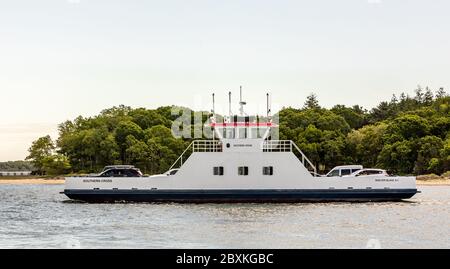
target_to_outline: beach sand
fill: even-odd
[[[15,179],[8,178],[10,179],[1,179],[0,177],[0,185],[4,184],[17,185],[57,185],[64,184],[66,180],[62,179],[46,179],[38,178],[32,179],[34,178],[27,178],[23,179],[19,178]]]
[[[446,176],[428,175],[420,175],[422,176],[417,176],[417,185],[431,186],[436,185],[442,185],[449,186],[450,184],[450,177]]]
[[[436,180],[417,180],[416,183],[419,186],[450,186],[450,179],[440,179]]]

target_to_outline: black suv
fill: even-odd
[[[142,173],[139,169],[132,166],[107,166],[103,171],[98,177],[143,177]]]

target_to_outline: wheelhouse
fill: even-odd
[[[271,127],[276,127],[274,123],[268,122],[251,122],[253,123],[247,122],[234,122],[230,123],[214,123],[209,126],[215,128],[216,134],[220,140],[225,139],[266,139],[269,135]]]

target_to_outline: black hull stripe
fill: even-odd
[[[192,203],[215,203],[250,202],[254,203],[263,202],[280,202],[282,203],[293,202],[332,201],[395,201],[412,198],[417,192],[416,189],[382,189],[378,190],[65,190],[65,195],[72,199],[88,202],[115,202],[119,201],[134,202],[169,202]]]

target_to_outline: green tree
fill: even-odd
[[[320,109],[320,107],[316,94],[312,93],[307,97],[307,98],[304,105],[304,109]]]
[[[344,118],[345,120],[352,129],[358,129],[362,127],[366,122],[366,114],[364,110],[360,107],[358,106],[354,106],[353,108],[347,107],[343,105],[336,105],[330,110],[334,113]]]
[[[172,165],[187,146],[185,142],[181,139],[173,137],[171,129],[161,125],[158,125],[146,130],[145,131],[145,136],[146,142],[149,147],[151,154],[152,159],[156,165],[151,168],[156,170],[160,173],[165,172]]]
[[[432,91],[428,88],[430,87],[426,87],[426,90],[424,94],[423,99],[424,104],[428,106],[431,105],[434,99],[434,95]]]
[[[148,110],[143,108],[141,108],[130,111],[128,115],[132,116],[132,121],[138,125],[139,125],[142,130],[144,130],[153,126],[158,125],[163,125],[167,127],[171,127],[171,122],[167,119],[165,118],[156,111],[152,110]]]
[[[388,127],[387,123],[381,123],[374,125],[368,125],[358,130],[354,130],[347,135],[346,141],[347,151],[346,149],[347,155],[351,157],[352,162],[357,164],[361,164],[366,167],[372,167],[376,166],[377,162],[377,158],[382,150],[384,145],[383,140],[384,135]]]
[[[149,146],[144,142],[137,139],[134,136],[130,135],[127,138],[126,161],[128,163],[132,163],[136,165],[142,169],[145,174],[152,168],[149,169],[149,165],[152,160],[152,153]]]
[[[398,112],[396,109],[396,105],[383,101],[377,107],[373,108],[368,116],[368,121],[371,123],[376,123],[385,120],[390,119],[396,116]]]
[[[440,154],[442,162],[442,170],[445,171],[450,171],[450,132],[446,140],[444,141],[442,150],[441,150]]]
[[[408,139],[420,137],[427,135],[429,133],[430,127],[427,120],[417,115],[404,115],[396,118],[390,123],[385,136],[385,142],[392,143],[396,141],[400,141],[404,139]]]
[[[34,141],[29,149],[29,154],[26,158],[26,160],[31,160],[34,167],[39,174],[43,174],[44,172],[44,162],[46,158],[50,157],[55,149],[55,147],[54,143],[49,135],[39,138],[35,141]]]
[[[424,102],[424,95],[422,87],[419,84],[417,88],[415,91],[416,97],[415,95],[415,100],[420,104]]]
[[[67,173],[70,171],[71,167],[70,163],[67,157],[63,155],[59,154],[54,154],[56,155],[51,155],[44,158],[43,161],[43,170],[44,170],[46,174],[54,176],[57,175],[62,175]]]
[[[127,147],[127,137],[130,135],[134,136],[137,139],[141,139],[143,135],[143,131],[140,126],[133,122],[129,121],[125,121],[119,123],[115,131],[115,139],[120,149],[120,158],[124,164],[126,156],[125,155]]]
[[[30,161],[9,161],[5,162],[0,162],[0,170],[5,171],[34,171],[35,169],[33,165]]]
[[[442,168],[441,163],[439,159],[441,151],[443,148],[443,142],[441,138],[434,136],[426,136],[418,140],[419,149],[418,150],[418,156],[414,167],[414,171],[416,174],[433,173],[438,174],[442,172]]]
[[[443,98],[447,96],[447,94],[444,89],[444,88],[441,87],[437,92],[436,95],[436,99]]]
[[[404,140],[402,141],[398,141],[393,144],[386,144],[383,148],[378,157],[377,164],[380,167],[386,169],[395,173],[403,174],[407,174],[412,172],[417,155],[415,152],[413,143],[410,141]]]

